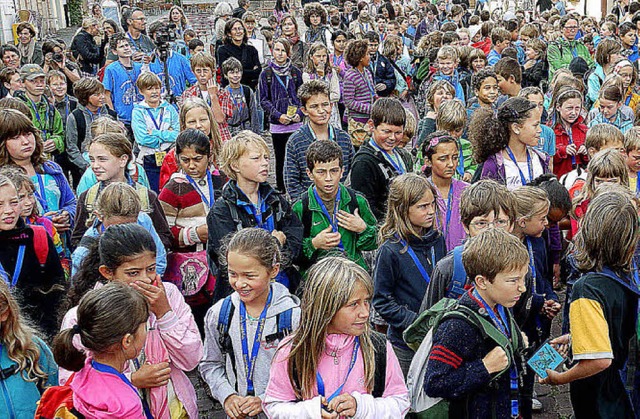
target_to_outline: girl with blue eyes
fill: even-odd
[[[123,373],[131,377],[131,382],[141,393],[144,407],[148,407],[153,417],[198,417],[196,392],[184,371],[193,371],[202,357],[203,348],[199,332],[190,308],[186,303],[179,289],[171,283],[163,283],[156,271],[156,245],[149,232],[137,224],[119,224],[108,227],[97,241],[89,245],[89,252],[73,279],[73,286],[68,296],[66,307],[70,309],[63,318],[61,329],[68,329],[77,323],[77,306],[81,297],[91,289],[100,288],[110,280],[128,285],[140,292],[148,302],[150,314],[147,324],[148,332],[143,349],[137,357],[128,361]],[[61,384],[68,379],[70,372],[60,368]],[[73,343],[77,348],[86,351],[76,336]]]

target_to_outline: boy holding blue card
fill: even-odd
[[[377,233],[376,220],[365,198],[340,182],[344,169],[342,148],[335,141],[315,141],[309,147],[306,154],[307,174],[313,183],[293,206],[293,211],[302,222],[304,227],[301,265],[306,267],[314,263],[331,252],[340,251],[347,257],[368,270],[367,264],[362,255],[362,251],[377,249]]]
[[[457,316],[446,316],[434,332],[432,349],[429,354],[424,386],[428,397],[441,397],[449,402],[449,417],[463,418],[472,417],[516,417],[520,415],[522,402],[519,389],[519,356],[521,349],[528,344],[508,309],[514,306],[525,291],[525,276],[528,271],[529,257],[525,245],[514,236],[501,229],[489,228],[467,242],[462,256],[465,269],[475,286],[460,298]],[[470,310],[479,313],[484,321],[488,322],[504,336],[503,345],[487,335],[480,324],[470,321],[470,314],[464,314]]]

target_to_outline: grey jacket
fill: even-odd
[[[247,386],[241,339],[240,302],[239,295],[235,292],[230,296],[235,309],[230,320],[229,335],[232,341],[235,360],[236,371],[233,370],[230,357],[223,355],[219,342],[219,335],[218,326],[220,310],[224,300],[218,301],[207,313],[205,319],[205,331],[204,354],[199,366],[200,373],[210,388],[213,397],[222,403],[231,395],[236,394],[243,396],[247,395]],[[278,283],[272,283],[272,302],[267,312],[260,348],[256,360],[253,377],[255,395],[263,399],[269,379],[271,362],[281,341],[266,342],[265,337],[277,333],[276,316],[292,307],[292,330],[297,329],[300,319],[300,300],[295,296],[290,294],[286,287]],[[258,322],[247,319],[247,342],[250,353]],[[263,413],[259,417],[266,417]]]
[[[94,119],[100,116],[109,116],[109,115],[106,105],[99,109],[96,115],[91,115],[90,111],[84,106],[78,103],[77,108],[81,110],[85,120],[85,124],[86,128],[84,140],[82,144],[78,144],[78,128],[75,116],[71,112],[68,117],[66,123],[65,149],[68,155],[70,162],[79,168],[83,171],[89,167],[89,161],[83,157],[83,153],[88,152],[88,145],[90,144],[91,138],[90,126],[93,120]]]

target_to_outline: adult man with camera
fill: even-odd
[[[127,21],[128,28],[125,34],[130,41],[133,52],[132,61],[141,63],[144,62],[149,63],[149,57],[156,47],[152,39],[144,33],[146,26],[147,19],[143,11],[138,8],[133,8],[122,17]],[[118,60],[118,56],[111,50],[107,55],[106,65]]]
[[[68,59],[64,50],[64,44],[55,39],[50,39],[43,42],[42,47],[44,58],[43,72],[47,73],[51,70],[57,70],[63,72],[67,78],[68,90],[69,95],[73,93],[72,84],[76,81],[80,79],[79,67],[74,63]]]
[[[187,81],[192,85],[197,84],[197,79],[190,67],[189,61],[182,55],[172,51],[171,43],[175,40],[175,26],[161,21],[157,21],[150,25],[148,32],[155,43],[156,48],[153,54],[153,59],[149,66],[149,70],[158,75],[162,83],[163,93],[169,102],[173,104],[171,96],[176,100],[179,99],[186,88]],[[168,84],[171,91],[166,93],[167,83],[165,73],[169,76]]]
[[[80,65],[83,74],[89,76],[95,76],[104,59],[104,49],[106,41],[106,36],[103,40],[102,46],[97,44],[94,38],[100,34],[100,24],[96,18],[88,17],[82,21],[82,28],[73,39],[71,45],[70,49]]]

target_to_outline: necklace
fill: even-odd
[[[339,360],[337,354],[337,350],[336,350],[329,352],[328,353],[326,349],[324,351],[327,356],[333,357],[334,363],[334,365],[338,365],[339,364]]]

